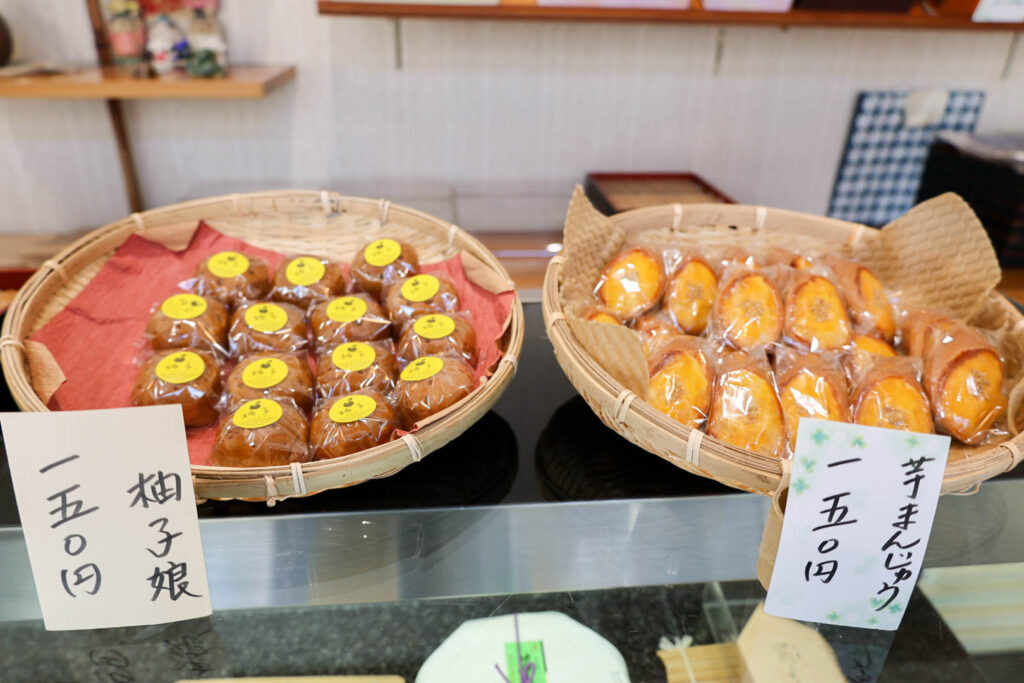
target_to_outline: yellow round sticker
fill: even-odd
[[[249,262],[248,258],[239,252],[231,251],[222,251],[212,256],[208,259],[207,266],[208,270],[216,276],[223,278],[230,278],[243,274],[249,267]]]
[[[299,257],[290,261],[286,267],[285,274],[288,281],[295,285],[302,286],[310,286],[318,282],[324,277],[326,270],[324,265],[318,258],[308,257]]]
[[[439,280],[434,276],[427,274],[420,274],[407,279],[402,286],[401,291],[402,297],[408,301],[417,302],[425,301],[436,295],[440,287]]]
[[[332,361],[337,368],[347,371],[360,371],[370,367],[374,361],[376,354],[374,348],[366,343],[354,342],[337,346],[332,353]]]
[[[357,421],[365,418],[373,413],[377,406],[376,401],[371,397],[359,394],[355,394],[336,400],[330,407],[329,416],[333,422],[345,424]]]
[[[190,351],[183,351],[163,357],[157,364],[154,373],[162,380],[174,384],[182,384],[190,382],[200,377],[205,370],[205,363],[199,355]]]
[[[251,328],[260,332],[268,333],[280,330],[287,324],[288,318],[287,312],[280,306],[272,303],[261,303],[253,305],[246,309],[244,316],[246,324]]]
[[[362,298],[351,296],[347,296],[334,299],[328,305],[327,310],[327,314],[330,319],[336,322],[343,323],[348,323],[357,320],[366,314],[367,310],[367,303]]]
[[[401,246],[397,241],[387,238],[382,238],[370,243],[364,250],[364,258],[368,264],[378,267],[382,267],[392,263],[400,257],[401,253]]]
[[[242,373],[242,381],[248,387],[256,389],[264,389],[275,386],[284,380],[288,374],[288,365],[278,358],[255,359],[245,367]]]
[[[243,428],[254,429],[263,427],[273,424],[282,417],[283,411],[279,403],[271,399],[259,399],[244,403],[235,412],[232,418],[233,425]]]
[[[455,322],[451,317],[441,314],[430,314],[419,317],[415,322],[413,328],[416,334],[427,339],[437,339],[451,335],[455,328]]]
[[[177,294],[171,296],[164,300],[161,306],[161,312],[169,318],[178,319],[193,319],[204,313],[207,309],[208,305],[206,301],[203,297],[193,294]]]
[[[422,356],[409,364],[401,373],[400,378],[405,381],[420,381],[428,379],[438,373],[444,367],[444,362],[441,358],[434,356]]]

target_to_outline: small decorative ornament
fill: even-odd
[[[145,61],[146,37],[145,25],[140,16],[140,6],[136,0],[112,0],[109,5],[112,16],[108,29],[109,38],[116,65],[133,73],[139,72],[144,67]]]
[[[161,15],[151,24],[147,45],[153,69],[158,74],[168,74],[176,68],[179,59],[182,43],[187,46],[182,33],[167,15]]]
[[[225,75],[227,66],[227,47],[219,23],[214,14],[210,13],[203,9],[195,9],[188,37],[190,54],[186,63],[186,71],[193,77],[212,77]]]

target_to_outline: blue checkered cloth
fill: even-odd
[[[913,207],[930,144],[940,130],[973,132],[985,98],[985,91],[971,90],[951,91],[944,115],[939,123],[917,128],[904,128],[903,123],[904,102],[908,91],[870,91],[860,93],[850,128],[844,155],[841,161],[833,190],[829,211],[831,217],[881,227]]]

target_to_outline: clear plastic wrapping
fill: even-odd
[[[380,299],[385,288],[398,280],[417,274],[419,267],[419,261],[417,253],[411,246],[399,240],[385,237],[372,241],[358,252],[352,264],[351,273],[354,280],[362,290],[370,294],[376,299]]]
[[[162,350],[181,348],[206,348],[226,355],[227,349],[228,309],[218,300],[210,297],[187,293],[178,293],[165,298],[154,310],[147,326],[145,334],[153,349]]]
[[[403,369],[395,389],[395,398],[398,411],[404,425],[411,429],[416,423],[453,405],[471,392],[475,385],[474,369],[459,356],[423,356],[412,361]]]
[[[342,294],[347,290],[347,283],[342,266],[327,259],[303,254],[284,261],[279,267],[274,278],[271,296],[274,300],[292,304],[306,310],[315,302]]]
[[[393,323],[400,329],[419,316],[429,313],[449,313],[459,310],[460,304],[459,296],[454,284],[444,278],[429,274],[420,274],[404,278],[387,287],[385,291],[384,305]]]
[[[993,442],[1005,437],[1007,433],[1005,425],[1001,424],[1007,410],[1007,399],[1004,393],[1004,377],[1003,360],[998,350],[980,330],[959,322],[940,333],[932,335],[923,351],[924,386],[930,401],[937,429],[969,445]]]
[[[775,387],[772,374],[763,347],[749,351],[736,351],[720,358],[708,423],[707,433],[729,444],[767,456],[783,457],[786,445],[785,421]]]
[[[895,357],[899,355],[894,347],[881,338],[869,335],[855,333],[851,338],[850,342],[843,351],[841,358],[842,364],[848,378],[855,381],[873,365],[875,356],[888,357]]]
[[[669,317],[661,309],[656,309],[645,314],[636,319],[633,324],[633,329],[640,334],[645,353],[649,358],[662,344],[672,339],[682,336],[682,332],[675,326]]]
[[[784,336],[788,343],[813,351],[836,351],[851,341],[852,325],[845,304],[835,284],[827,275],[809,270],[799,270],[787,268],[785,273],[784,318]]]
[[[762,259],[758,258],[751,252],[745,248],[737,246],[723,247],[719,252],[719,264],[721,269],[740,268],[744,268],[750,270],[757,270],[765,265]]]
[[[185,425],[189,427],[201,426],[215,421],[219,415],[217,408],[222,392],[221,369],[216,357],[210,351],[196,348],[159,351],[145,361],[139,371],[132,392],[132,403],[138,406],[181,404]]]
[[[372,389],[364,389],[323,402],[313,417],[310,432],[310,446],[314,460],[325,460],[352,454],[390,441],[401,427],[395,409],[384,395]]]
[[[824,261],[834,274],[836,281],[845,300],[851,317],[858,331],[873,334],[891,342],[894,338],[896,326],[892,304],[880,280],[870,269],[859,263],[826,255]]]
[[[292,304],[269,302],[250,302],[243,305],[235,311],[232,317],[229,333],[229,342],[232,355],[237,358],[243,358],[249,354],[270,352],[285,353],[295,353],[304,349],[307,343],[305,318],[302,310]]]
[[[623,250],[606,265],[600,277],[594,293],[600,303],[621,320],[631,320],[642,314],[656,305],[660,299],[665,282],[662,255],[644,247],[634,246]]]
[[[391,340],[366,342],[347,342],[331,347],[325,348],[318,358],[316,376],[317,395],[320,400],[351,393],[363,389],[374,389],[383,393],[392,393],[398,374],[398,364],[393,352]]]
[[[904,315],[901,328],[901,345],[907,355],[922,358],[926,349],[931,346],[932,338],[936,335],[940,336],[957,325],[956,321],[949,317],[934,311],[921,310]]]
[[[233,251],[223,251],[212,255],[202,261],[197,268],[194,278],[191,282],[192,287],[198,294],[215,298],[234,309],[246,302],[264,298],[270,292],[270,276],[267,264],[258,257]]]
[[[763,259],[765,266],[781,266],[793,268],[799,270],[808,270],[814,267],[814,259],[808,256],[782,248],[774,247],[767,250]]]
[[[305,415],[295,404],[286,399],[263,398],[242,403],[227,414],[223,420],[218,431],[211,458],[211,465],[226,467],[261,467],[287,465],[294,462],[308,462],[311,458],[308,444],[309,424]]]
[[[713,310],[712,333],[736,349],[747,350],[777,341],[781,335],[783,327],[783,304],[771,272],[741,266],[729,268],[723,273],[722,281]]]
[[[313,406],[314,389],[312,372],[305,354],[271,353],[256,353],[248,356],[237,364],[228,375],[226,385],[229,410],[241,403],[262,398],[283,399],[291,400],[302,410],[308,412]]]
[[[593,305],[585,308],[580,312],[580,317],[585,320],[610,324],[623,325],[622,321],[609,310],[600,306]]]
[[[708,321],[718,290],[717,275],[709,262],[694,252],[684,252],[677,255],[673,260],[672,274],[668,280],[663,299],[663,308],[677,326],[686,333],[692,335],[701,335],[708,325]]]
[[[924,433],[933,433],[934,429],[929,401],[920,383],[920,362],[909,357],[893,357],[873,356],[871,365],[865,368],[861,376],[857,378],[852,394],[851,407],[853,421],[862,425]]]
[[[403,328],[396,354],[400,360],[407,363],[421,356],[458,355],[472,365],[476,360],[476,337],[469,311],[446,314],[434,313],[422,315]]]
[[[391,337],[393,326],[384,308],[368,294],[357,293],[320,302],[312,310],[310,318],[315,346],[321,352],[342,342],[383,340]]]
[[[795,447],[800,417],[843,422],[849,422],[848,383],[834,356],[814,353],[778,346],[774,353],[776,383],[780,402],[785,420],[788,450],[790,455]]]
[[[701,428],[706,420],[710,407],[714,376],[711,357],[704,341],[691,336],[678,336],[663,342],[649,358],[648,365],[649,372],[648,401],[652,406],[676,420],[692,428]]]

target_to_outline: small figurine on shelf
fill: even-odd
[[[136,76],[144,76],[148,74],[148,67],[145,60],[146,34],[145,27],[140,15],[140,7],[137,0],[111,0],[109,5],[112,17],[108,29],[108,33],[115,63],[120,68]]]
[[[158,75],[170,73],[178,66],[183,54],[187,51],[187,42],[182,33],[167,15],[160,15],[150,25],[147,47],[153,68]]]
[[[195,77],[210,77],[226,75],[227,59],[226,55],[227,47],[219,23],[214,14],[209,14],[203,9],[195,9],[188,35],[190,54],[186,64],[186,72]]]

